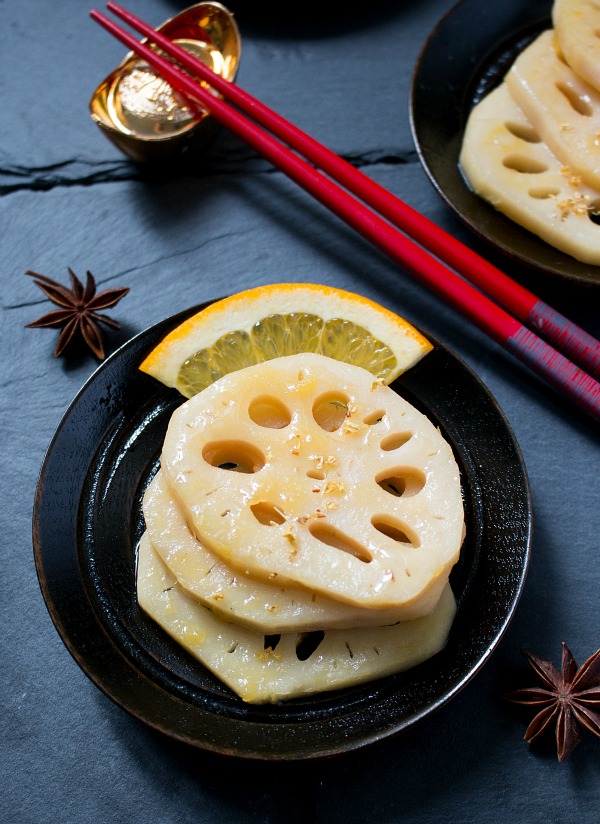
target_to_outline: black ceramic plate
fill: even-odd
[[[460,606],[446,649],[412,671],[351,689],[270,706],[246,705],[182,650],[138,609],[135,596],[135,547],[143,529],[140,498],[157,466],[168,419],[183,398],[137,370],[138,365],[159,340],[195,308],[143,332],[110,357],[84,386],[65,415],[51,443],[42,468],[34,506],[34,551],[40,584],[49,612],[67,648],[90,679],[121,707],[146,724],[178,740],[221,753],[261,759],[301,759],[334,754],[366,744],[406,728],[450,699],[486,661],[508,624],[524,582],[530,544],[530,500],[527,479],[518,446],[497,404],[470,370],[439,343],[426,358],[393,385],[439,426],[453,447],[462,472],[468,536],[451,580]]]
[[[471,109],[479,100],[500,83],[516,57],[541,31],[551,27],[549,0],[509,0],[491,5],[483,0],[463,0],[444,17],[426,41],[417,62],[412,84],[410,114],[413,137],[424,169],[440,195],[466,225],[480,237],[492,244],[511,259],[570,284],[600,285],[600,267],[583,264],[557,250],[507,218],[472,192],[461,175],[458,164],[464,129]]]

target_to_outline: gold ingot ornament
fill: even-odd
[[[188,152],[201,146],[214,134],[216,123],[207,111],[198,105],[193,107],[142,59],[131,51],[94,91],[90,101],[90,114],[95,123],[116,146],[135,161],[173,160]],[[233,82],[238,68],[241,51],[240,35],[232,13],[219,3],[208,2],[194,5],[164,23],[157,29],[224,78]]]

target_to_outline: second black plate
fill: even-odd
[[[600,285],[600,268],[582,263],[560,252],[506,217],[471,191],[461,174],[458,163],[465,126],[472,107],[501,81],[516,57],[535,36],[550,26],[551,3],[546,0],[510,0],[490,6],[481,0],[463,0],[443,18],[428,38],[418,59],[413,77],[410,106],[411,125],[416,146],[425,171],[442,198],[465,224],[482,239],[492,244],[509,258],[567,283],[585,285]]]

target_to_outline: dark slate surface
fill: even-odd
[[[146,177],[105,140],[86,115],[89,93],[120,58],[123,50],[88,20],[86,3],[3,0],[1,10],[0,217],[2,298],[1,414],[3,438],[1,475],[3,549],[1,557],[2,694],[0,818],[14,824],[69,822],[314,822],[584,822],[598,821],[600,744],[587,735],[569,762],[558,766],[550,745],[530,749],[521,741],[525,718],[501,700],[502,693],[530,679],[518,647],[524,646],[558,662],[561,641],[567,641],[580,662],[600,645],[598,537],[599,530],[598,431],[481,335],[229,136],[221,133],[193,169],[157,180]],[[101,285],[130,285],[132,293],[111,313],[125,323],[109,340],[110,349],[169,314],[196,303],[257,284],[288,280],[315,280],[358,291],[384,303],[436,335],[461,355],[495,395],[519,441],[530,477],[534,512],[533,554],[526,588],[513,621],[492,659],[456,699],[406,734],[323,763],[281,764],[242,763],[184,749],[147,730],[104,697],[75,665],[52,625],[37,585],[31,546],[31,510],[39,468],[59,419],[96,364],[85,355],[57,361],[52,356],[55,332],[23,328],[49,307],[23,271],[28,267],[65,281],[69,264],[80,274],[91,268]],[[413,66],[427,34],[451,4],[442,0],[406,1],[328,8],[327,3],[285,3],[293,25],[268,18],[260,4],[233,3],[245,42],[239,82],[465,241],[476,243],[442,205],[420,167],[408,127],[408,93]],[[600,332],[597,294],[540,283],[535,288],[598,336]],[[156,25],[182,7],[167,0],[138,0],[133,9]]]

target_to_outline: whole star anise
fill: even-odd
[[[102,360],[105,356],[101,331],[99,327],[101,323],[114,329],[119,329],[121,324],[98,311],[112,307],[129,292],[129,288],[117,288],[106,290],[97,294],[95,279],[89,270],[85,287],[72,270],[68,267],[71,283],[71,288],[62,285],[56,281],[29,269],[24,273],[35,278],[35,283],[50,300],[61,308],[48,313],[31,323],[26,328],[62,327],[54,354],[58,358],[78,333],[97,357]]]
[[[600,739],[600,649],[590,656],[579,669],[568,646],[562,642],[562,664],[560,673],[554,665],[525,650],[521,651],[545,686],[521,689],[505,695],[508,700],[537,708],[539,711],[527,728],[524,738],[528,743],[533,742],[555,723],[556,743],[559,763],[564,761],[574,750],[581,738],[581,729],[586,728]]]

